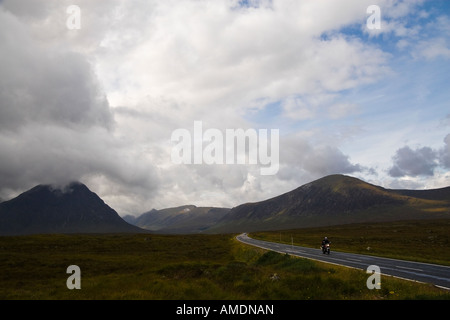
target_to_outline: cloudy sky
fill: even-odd
[[[74,180],[83,182],[121,215],[186,204],[233,207],[244,202],[264,200],[326,175],[336,173],[346,174],[389,188],[436,188],[450,185],[450,0],[246,0],[119,0],[103,1],[81,0],[0,0],[0,199],[6,200],[38,184],[49,183],[61,185]],[[176,144],[171,138],[174,131],[181,128],[194,133],[194,121],[200,121],[204,131],[211,129],[225,134],[226,130],[279,130],[279,170],[273,175],[261,175],[262,161],[255,164],[204,164],[175,163],[171,156]],[[380,28],[376,29],[377,11],[366,10],[373,4],[380,8]],[[75,4],[80,12],[70,10]]]

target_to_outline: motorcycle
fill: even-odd
[[[322,245],[322,250],[323,254],[328,254],[329,256],[330,252],[330,244],[328,243],[324,245]]]

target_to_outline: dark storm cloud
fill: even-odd
[[[26,27],[13,16],[5,11],[0,11],[0,41],[1,45],[0,66],[2,73],[0,80],[0,130],[9,130],[16,131],[29,122],[46,124],[57,124],[63,126],[90,126],[97,125],[105,127],[111,127],[113,118],[110,112],[108,103],[104,95],[100,90],[94,74],[90,65],[82,55],[59,48],[52,48],[46,47],[32,39]]]
[[[114,116],[92,66],[86,56],[57,44],[44,44],[32,36],[28,25],[0,7],[0,173],[0,198],[9,198],[10,194],[22,191],[41,183],[61,184],[91,176],[105,176],[108,180],[134,190],[142,188],[148,192],[154,189],[155,174],[150,166],[143,167],[135,163],[135,153],[126,142],[117,140],[114,135],[115,131]]]
[[[340,173],[344,174],[351,173],[360,172],[364,169],[358,164],[353,164],[349,161],[349,157],[342,153],[342,151],[335,147],[329,146],[324,147],[320,147],[315,150],[311,153],[306,155],[304,167],[307,171],[323,176],[331,174]]]
[[[16,17],[0,8],[0,70],[2,70],[0,80],[0,148],[2,152],[0,156],[0,178],[3,185],[12,188],[21,188],[26,181],[42,182],[50,180],[56,181],[78,179],[85,172],[90,172],[99,158],[99,152],[105,144],[105,135],[93,135],[95,131],[104,132],[113,126],[113,117],[106,98],[100,89],[91,66],[83,56],[75,52],[68,51],[63,48],[43,45],[32,37],[27,25],[19,21]]]
[[[427,147],[418,148],[414,150],[407,146],[397,150],[396,154],[393,157],[393,165],[388,173],[392,177],[401,177],[408,176],[412,177],[423,176],[434,176],[435,169],[439,167],[446,169],[450,169],[450,133],[443,139],[444,147],[438,149],[434,149]]]
[[[389,170],[389,174],[393,177],[413,176],[413,177],[422,175],[427,176],[434,176],[434,169],[438,166],[437,159],[437,153],[428,147],[424,147],[419,149],[413,150],[408,146],[405,146],[397,151],[393,158],[394,163],[393,167]]]
[[[280,158],[282,165],[278,174],[278,177],[283,180],[295,179],[300,180],[317,178],[331,174],[343,174],[356,173],[371,170],[359,164],[352,163],[349,156],[343,153],[339,148],[328,145],[313,145],[304,138],[296,136],[291,136],[287,137],[282,137],[280,144],[284,147],[280,149]]]
[[[449,134],[445,137],[444,141],[445,145],[443,149],[441,149],[439,154],[439,158],[441,165],[445,168],[450,169],[450,134]]]

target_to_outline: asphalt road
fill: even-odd
[[[330,255],[323,254],[320,248],[320,242],[317,249],[297,246],[293,245],[276,243],[253,239],[249,237],[245,232],[237,237],[238,240],[244,243],[265,249],[320,261],[360,269],[366,271],[368,267],[374,265],[379,267],[381,275],[388,275],[419,282],[430,283],[443,288],[450,290],[450,267],[446,266],[393,259],[357,254],[339,252],[333,251],[332,245]]]

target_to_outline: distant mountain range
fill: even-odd
[[[84,184],[73,182],[61,190],[48,185],[39,185],[11,200],[0,203],[0,235],[12,235],[58,233],[132,233],[149,232],[124,221],[119,215],[94,193],[89,190]]]
[[[304,185],[296,189],[273,198],[258,202],[242,204],[231,209],[214,207],[198,207],[190,205],[159,210],[154,209],[137,217],[129,216],[122,218],[84,185],[77,182],[71,183],[62,190],[46,185],[39,185],[11,200],[0,203],[0,235],[47,233],[130,233],[147,232],[188,234],[189,233],[231,233],[335,225],[362,222],[373,222],[435,218],[450,218],[450,187],[430,190],[392,190],[373,185],[352,177],[341,175],[331,175]]]
[[[187,205],[178,207],[170,208],[159,210],[153,209],[137,217],[131,216],[129,215],[124,217],[124,220],[134,225],[159,233],[173,234],[174,233],[198,233],[203,232],[213,226],[231,210],[227,208],[205,207],[197,207],[193,205]]]

